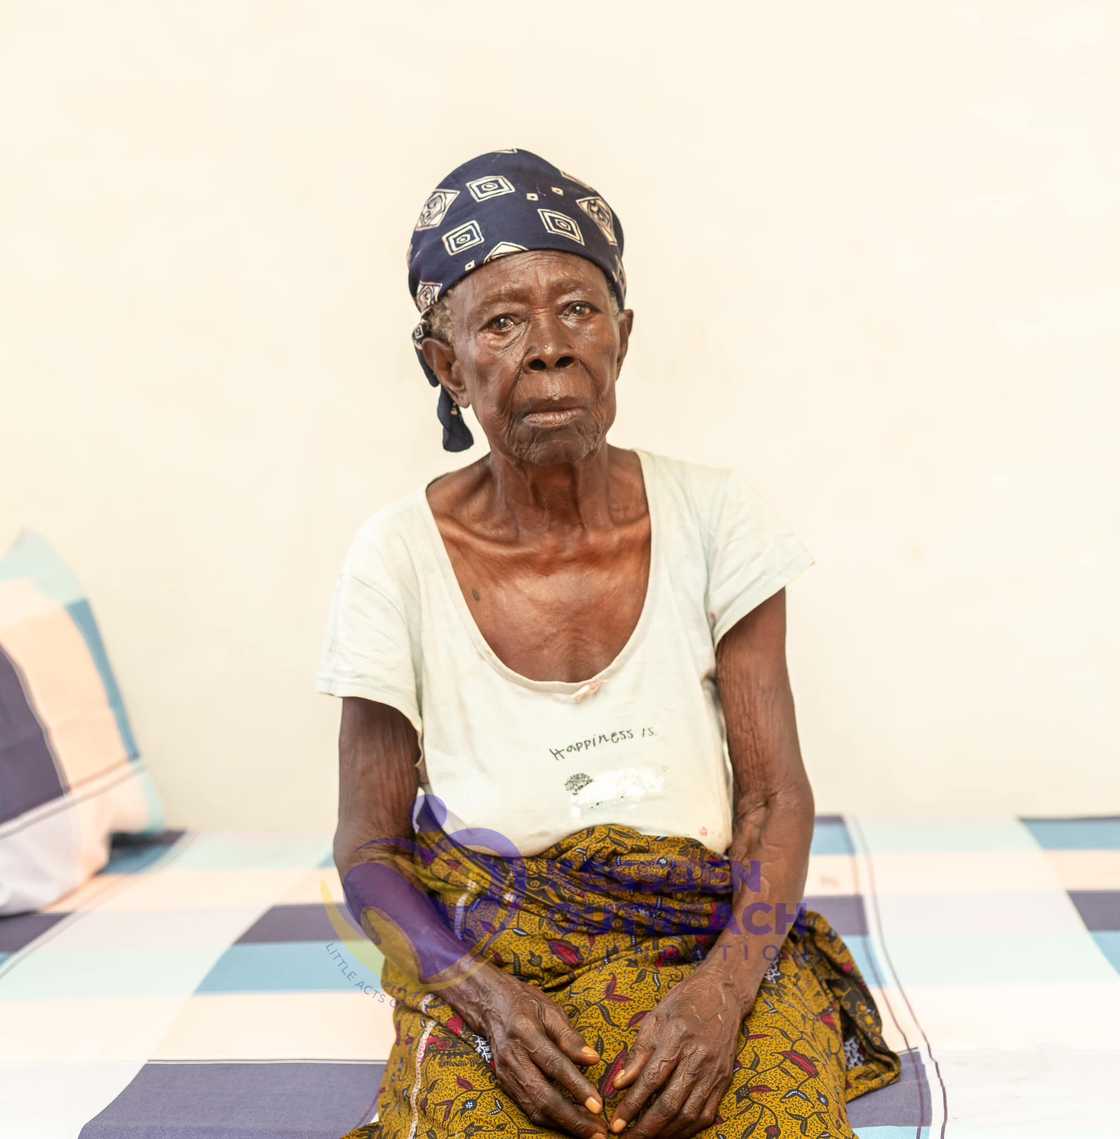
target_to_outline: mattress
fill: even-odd
[[[371,1114],[393,1035],[391,1001],[379,991],[380,954],[348,918],[330,851],[330,835],[189,830],[115,841],[105,870],[43,912],[0,919],[0,1139],[254,1139],[259,1136],[335,1139]],[[861,1139],[1117,1136],[1120,1132],[1114,1089],[1120,1058],[1120,817],[905,818],[846,814],[817,816],[805,900],[830,920],[853,952],[878,1002],[889,1044],[904,1057],[903,1080],[849,1102],[849,1118]]]

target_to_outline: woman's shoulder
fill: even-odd
[[[343,571],[385,591],[408,595],[412,593],[411,585],[421,571],[418,561],[424,536],[422,491],[414,490],[397,497],[368,513],[357,525],[344,558]]]
[[[724,505],[728,503],[754,501],[763,509],[769,500],[764,484],[755,472],[730,464],[715,464],[686,459],[655,452],[642,451],[652,459],[662,484],[669,484],[688,500],[698,518],[709,522],[718,516]]]
[[[735,469],[725,465],[716,465],[640,448],[641,453],[650,458],[661,473],[688,490],[707,489],[719,486]]]
[[[729,466],[717,465],[641,449],[642,453],[647,459],[671,509],[678,515],[684,515],[703,530],[709,529],[729,484],[738,479],[735,469]]]
[[[677,529],[686,521],[698,536],[710,563],[718,548],[733,542],[743,549],[763,547],[788,531],[784,514],[757,472],[729,464],[715,464],[646,452],[652,459],[659,487],[666,488],[663,501],[667,502]]]
[[[355,537],[359,536],[371,541],[395,536],[414,527],[419,513],[420,499],[420,492],[416,488],[408,493],[402,494],[367,513],[359,523]]]

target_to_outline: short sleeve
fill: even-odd
[[[339,573],[331,600],[316,679],[316,691],[336,696],[358,696],[397,707],[421,736],[422,726],[408,620],[379,559],[369,553],[367,536],[360,531]]]
[[[743,617],[790,582],[815,562],[814,556],[778,513],[769,499],[754,482],[733,468],[728,468],[718,490],[710,519],[708,550],[708,583],[706,605],[714,645]]]

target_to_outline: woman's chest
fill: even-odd
[[[639,631],[651,583],[649,519],[607,539],[571,546],[551,556],[508,555],[496,557],[462,543],[448,543],[447,551],[454,578],[452,604],[462,605],[461,615],[507,669],[529,680],[577,683],[598,675],[616,661]]]
[[[535,849],[559,834],[567,834],[594,821],[627,822],[667,834],[685,825],[689,833],[719,835],[727,816],[725,739],[717,692],[687,635],[687,628],[660,609],[638,651],[604,674],[595,686],[577,685],[574,691],[530,687],[508,680],[476,655],[461,668],[433,654],[423,660],[424,763],[421,781],[461,818],[461,826],[499,832],[522,849]]]

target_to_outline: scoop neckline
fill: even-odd
[[[511,668],[495,653],[482,633],[467,603],[455,573],[453,564],[426,493],[428,484],[420,486],[417,496],[439,567],[439,574],[465,631],[480,653],[498,673],[515,684],[535,691],[574,694],[587,687],[600,684],[624,665],[643,638],[655,607],[660,575],[660,516],[656,478],[652,473],[653,463],[645,449],[631,448],[639,459],[650,522],[650,547],[648,575],[642,610],[629,637],[612,661],[591,677],[577,681],[544,680],[527,677]]]

